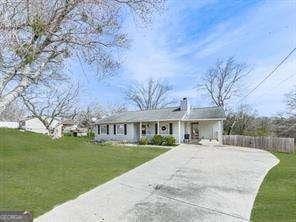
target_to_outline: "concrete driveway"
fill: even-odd
[[[248,221],[250,217],[252,206],[261,183],[268,170],[278,163],[278,159],[270,153],[262,150],[226,146],[202,145],[181,145],[160,156],[80,196],[57,207],[36,219],[35,221],[42,222],[48,221],[53,222],[115,222],[119,221],[140,222],[172,222],[203,221]]]

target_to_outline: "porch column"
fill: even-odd
[[[181,122],[179,119],[178,124],[178,142],[180,145],[181,141]]]
[[[157,122],[157,133],[159,136],[160,132],[160,124],[158,120]]]
[[[219,145],[223,145],[223,120],[221,120],[220,119],[219,124],[218,139]]]
[[[142,122],[140,122],[139,131],[140,131],[139,134],[140,140],[142,137]]]

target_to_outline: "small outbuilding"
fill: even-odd
[[[62,137],[62,122],[61,120],[57,118],[53,120],[51,124],[51,128],[53,129],[53,132],[49,132],[49,131],[40,120],[36,117],[28,117],[26,118],[21,120],[19,125],[20,129],[27,131],[44,134],[48,135],[50,134],[54,136],[54,138],[58,138]]]

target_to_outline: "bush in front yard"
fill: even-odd
[[[88,131],[87,133],[87,137],[91,139],[94,139],[95,135],[96,134],[92,131]]]
[[[140,139],[139,142],[140,145],[148,145],[149,142],[147,138],[144,137]]]
[[[154,135],[151,140],[151,144],[154,145],[162,145],[164,141],[164,137],[160,135]]]
[[[164,137],[163,138],[163,145],[170,146],[175,146],[176,145],[176,141],[175,137],[171,136],[166,136]]]

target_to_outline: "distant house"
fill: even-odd
[[[187,99],[188,98],[183,98],[179,107],[173,107],[160,109],[140,111],[129,111],[117,114],[101,119],[96,122],[95,133],[95,138],[97,141],[104,140],[109,140],[133,142],[138,142],[141,138],[145,137],[149,138],[157,134],[164,135],[171,135],[175,137],[177,142],[181,143],[188,140],[195,141],[202,139],[217,140],[222,144],[223,120],[225,120],[225,111],[220,107],[191,108]]]
[[[77,126],[74,121],[70,119],[67,119],[62,122],[63,126],[63,133],[71,133],[71,131],[76,129],[77,127]]]
[[[0,121],[0,128],[10,128],[15,129],[19,128],[19,122],[13,121]]]
[[[73,137],[74,136],[79,136],[77,137],[83,136],[87,136],[88,135],[87,132],[88,134],[88,129],[86,128],[80,127],[76,125],[78,127],[74,130],[72,130]]]
[[[50,133],[43,124],[37,117],[28,117],[22,120],[21,120],[19,125],[20,127],[20,129],[37,133],[45,134],[49,135]],[[62,137],[62,121],[59,119],[57,118],[52,121],[51,128],[55,130],[51,133],[53,133],[55,138],[59,138]]]
[[[73,120],[69,119],[55,118],[51,124],[51,128],[55,130],[52,132],[55,138],[61,138],[64,133],[68,133],[73,135],[76,136],[86,136],[87,134],[87,129],[85,128],[80,127],[76,124],[75,124]],[[38,118],[34,117],[28,117],[22,120],[21,120],[19,125],[21,129],[37,133],[45,134],[49,135],[49,132],[43,124]]]

